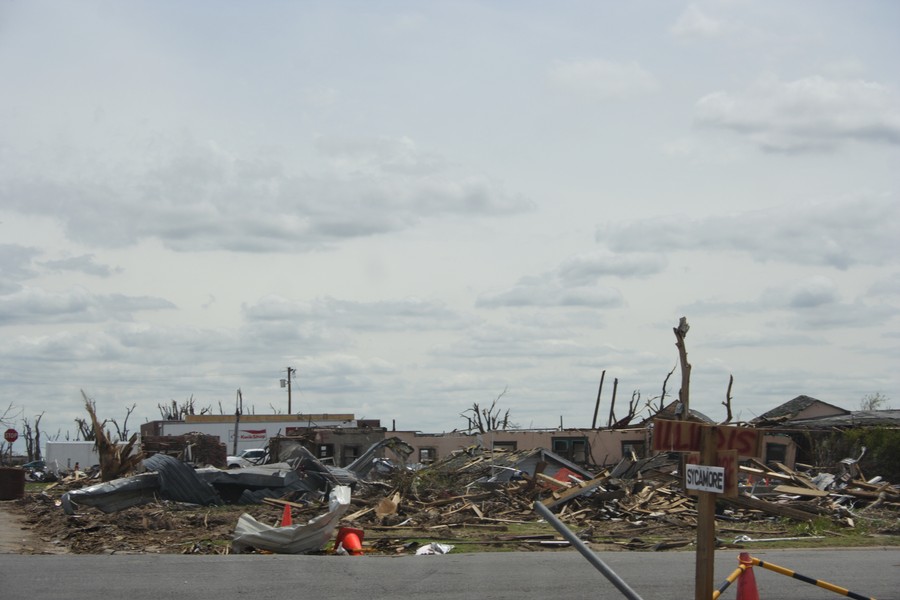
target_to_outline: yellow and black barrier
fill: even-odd
[[[717,590],[713,591],[712,600],[717,600],[725,590],[741,576],[748,567],[748,565],[742,562],[737,569],[730,574]]]
[[[712,594],[712,600],[718,600],[724,591],[735,581],[746,574],[749,587],[743,599],[741,585],[746,580],[740,580],[738,588],[738,600],[755,600],[759,598],[752,572],[751,567],[758,566],[822,588],[857,600],[876,600],[868,596],[865,596],[842,587],[806,576],[781,566],[766,562],[751,556],[747,553],[741,553],[739,559],[739,565]]]
[[[874,600],[876,599],[856,593],[842,587],[806,576],[789,569],[751,557],[752,564],[793,578],[854,599],[857,600]]]

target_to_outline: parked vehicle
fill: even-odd
[[[24,464],[22,467],[26,471],[25,476],[26,481],[41,482],[48,482],[57,481],[57,476],[47,469],[45,460],[36,460]]]
[[[264,464],[268,451],[264,448],[256,448],[252,449],[247,449],[243,451],[236,456],[226,456],[226,465],[228,469],[241,468],[262,464]]]

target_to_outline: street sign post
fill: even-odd
[[[653,451],[689,453],[684,462],[684,484],[687,491],[698,496],[698,514],[695,600],[707,600],[712,596],[715,541],[715,507],[716,495],[737,496],[737,456],[758,457],[761,450],[761,437],[758,430],[731,426],[718,426],[695,422],[654,419],[652,445]]]
[[[737,483],[738,475],[738,456],[736,450],[721,450],[716,453],[716,466],[722,468],[724,472],[724,490],[719,492],[722,496],[732,498],[737,497],[738,493],[738,487]],[[700,453],[688,453],[685,457],[686,465],[700,465]],[[696,491],[686,486],[687,490],[690,495],[696,495]]]
[[[685,473],[685,487],[692,490],[710,492],[722,494],[725,492],[725,469],[721,467],[717,467],[695,464],[686,464]]]

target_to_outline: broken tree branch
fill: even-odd
[[[690,327],[687,321],[686,317],[681,317],[678,326],[673,329],[676,339],[676,345],[678,349],[682,377],[681,388],[679,392],[679,398],[682,404],[682,409],[681,420],[687,420],[689,413],[689,389],[691,366],[687,359],[687,353],[684,340]]]
[[[726,420],[722,423],[725,424],[730,423],[733,417],[731,404],[732,398],[731,394],[732,390],[733,382],[733,375],[734,374],[730,375],[728,387],[726,393],[726,399],[722,403],[726,408],[727,413]]]

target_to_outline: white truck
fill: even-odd
[[[226,465],[228,469],[241,468],[262,464],[265,462],[267,451],[265,448],[251,448],[243,451],[236,456],[226,456]]]

